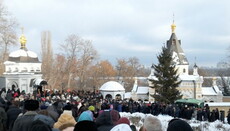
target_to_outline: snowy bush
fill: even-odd
[[[223,122],[219,121],[218,120],[214,122],[203,121],[201,122],[193,119],[191,120],[184,120],[186,121],[190,124],[194,131],[230,131],[230,125],[228,124],[224,124]],[[127,117],[130,121],[130,123],[136,126],[138,130],[143,124],[144,120],[146,116],[151,115],[151,114],[136,113],[132,113],[120,112],[120,116],[123,117]],[[156,117],[160,120],[162,125],[163,131],[166,131],[168,126],[169,121],[172,119],[173,119],[173,117],[166,115],[157,115],[159,116],[154,116]]]

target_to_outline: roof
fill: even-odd
[[[214,92],[220,92],[219,88],[216,84],[214,87],[213,85],[213,89],[216,91]]]
[[[202,90],[202,95],[217,95],[217,93],[214,89],[213,87],[203,87],[201,88]]]
[[[99,90],[102,91],[125,91],[124,87],[119,83],[115,81],[111,81],[104,83]]]
[[[183,74],[179,75],[179,78],[182,80],[198,80],[200,76],[194,75],[190,75]]]
[[[39,62],[37,54],[31,51],[29,51],[26,49],[20,49],[16,51],[10,53],[9,56],[8,61],[21,62]]]
[[[174,34],[173,32],[170,38],[167,42],[167,47],[171,52],[174,59],[174,61],[176,64],[183,65],[187,65],[189,64],[184,52],[183,51],[181,47],[181,41],[177,39],[175,32]]]
[[[210,106],[228,106],[229,107],[230,106],[230,102],[211,102],[207,103],[204,104],[208,104]]]
[[[131,92],[128,92],[124,94],[124,98],[131,98],[132,94],[131,96]]]
[[[203,102],[204,101],[196,99],[190,98],[186,98],[188,99],[179,99],[175,101],[175,103],[179,102],[180,103],[190,103],[199,104]]]
[[[139,86],[137,89],[136,95],[137,94],[147,94],[149,91],[149,87]]]

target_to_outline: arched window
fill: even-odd
[[[30,70],[32,72],[34,72],[34,68],[32,66]]]
[[[122,98],[120,94],[117,94],[115,97],[116,100],[121,100]]]
[[[20,71],[23,72],[27,72],[27,68],[26,67],[22,67],[24,68]]]
[[[39,67],[37,67],[36,70],[36,72],[40,72],[41,71]]]
[[[16,67],[14,71],[14,72],[18,72],[20,70]]]
[[[9,67],[7,72],[11,72],[12,71],[10,67]]]
[[[112,95],[111,94],[107,94],[105,97],[105,99],[110,100],[112,100]]]
[[[186,73],[186,69],[183,69],[183,73]]]

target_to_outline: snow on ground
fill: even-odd
[[[213,122],[201,121],[203,122],[198,121],[193,119],[194,120],[184,120],[186,121],[190,124],[194,131],[230,131],[230,125],[225,122],[226,124],[223,123],[223,122],[216,120],[218,121]],[[144,120],[147,115],[152,115],[150,114],[136,113],[132,113],[120,112],[120,116],[123,117],[127,117],[130,121],[130,123],[136,126],[138,130],[143,124]],[[168,122],[172,119],[173,119],[173,117],[166,115],[157,115],[159,116],[154,116],[156,117],[160,120],[163,128],[163,131],[166,131],[168,126]]]

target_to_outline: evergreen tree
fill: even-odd
[[[155,70],[154,74],[156,78],[155,80],[151,80],[153,84],[153,87],[151,88],[155,88],[155,94],[152,96],[154,97],[156,101],[161,102],[168,103],[172,103],[176,100],[182,98],[182,96],[177,88],[181,82],[182,81],[178,81],[179,74],[178,76],[177,73],[177,69],[175,69],[175,63],[173,63],[173,59],[171,54],[169,50],[164,46],[162,48],[162,52],[157,56],[158,60],[158,65],[153,65],[154,70]]]

